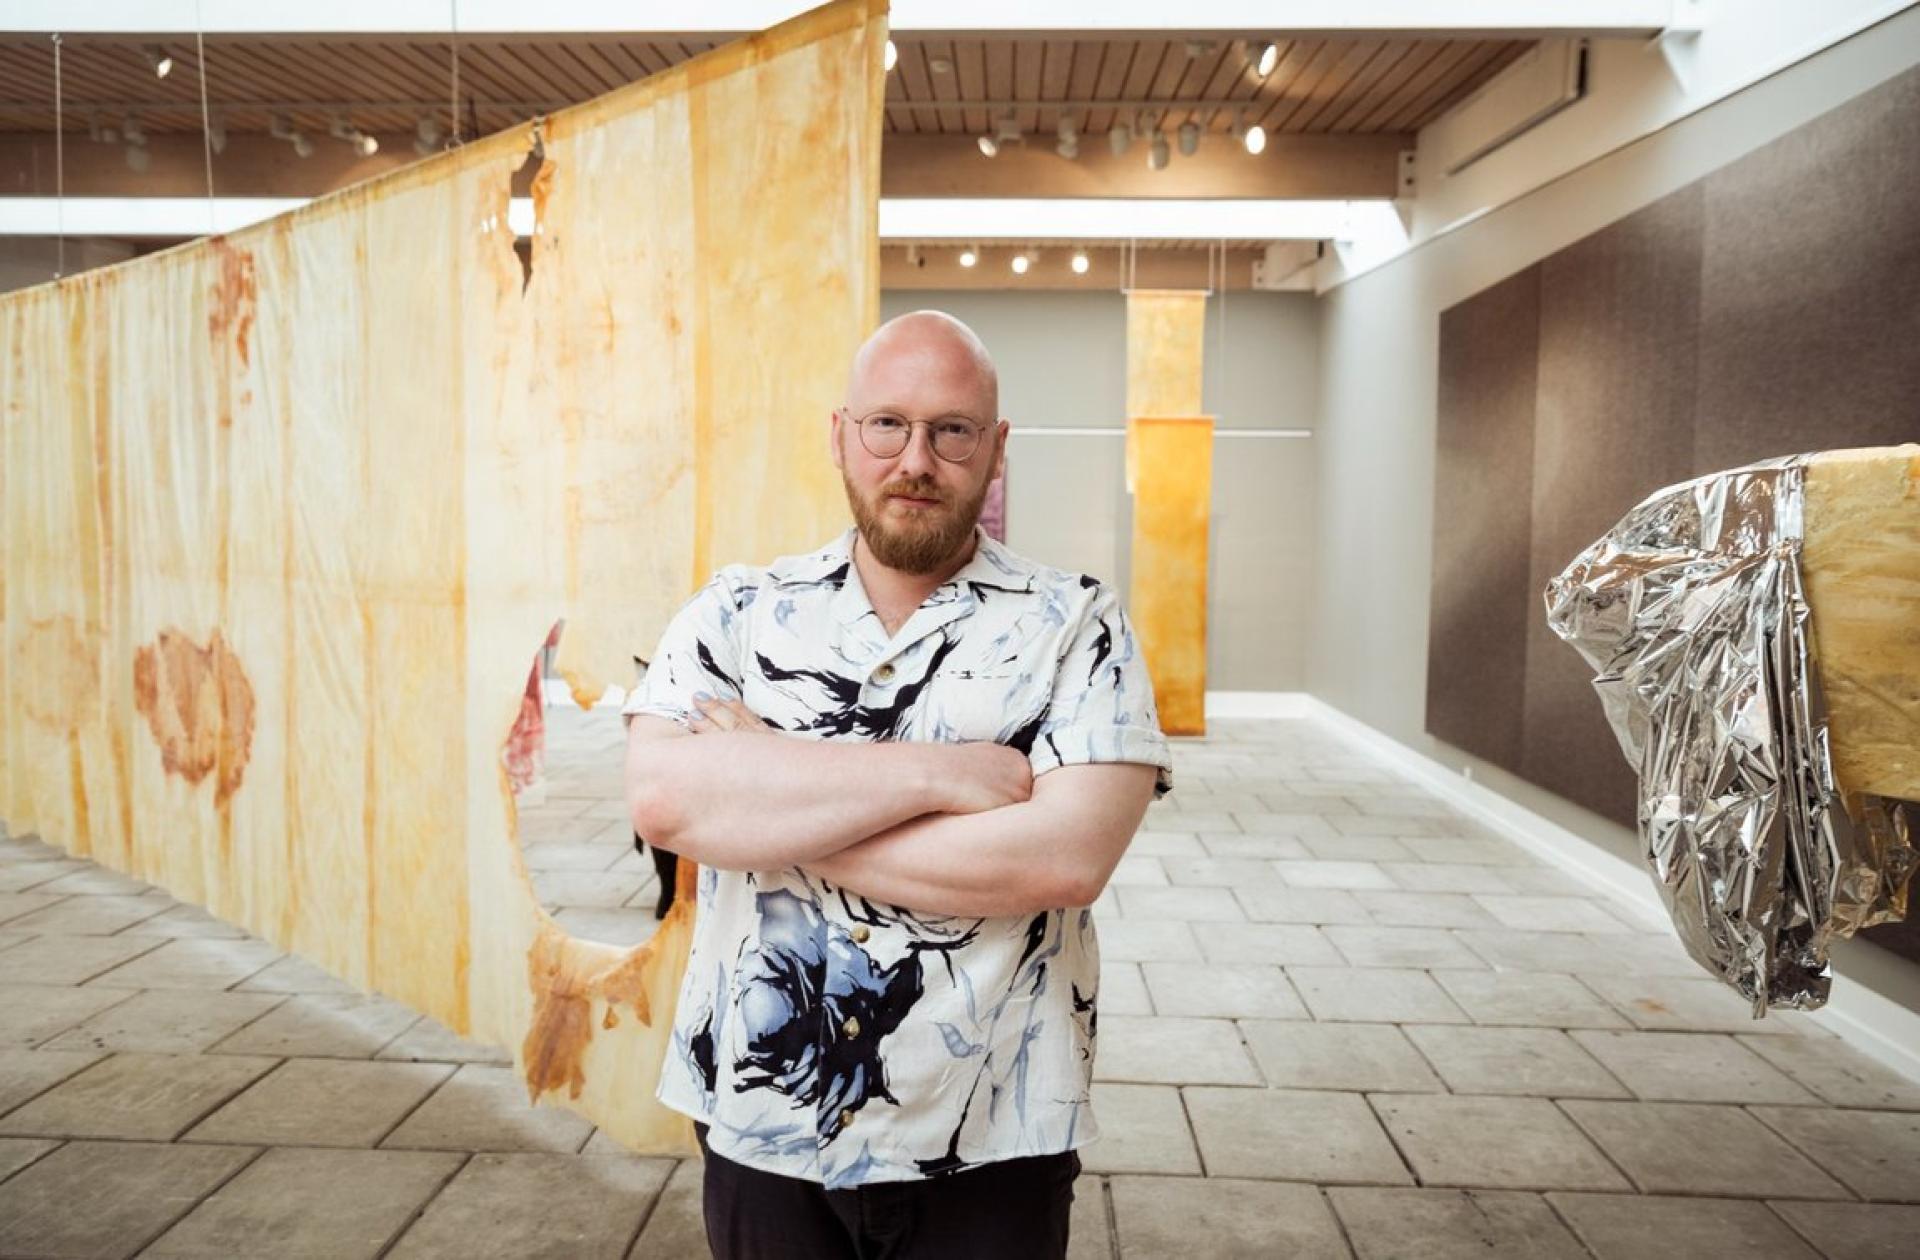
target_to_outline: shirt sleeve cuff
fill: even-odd
[[[1065,727],[1042,733],[1035,742],[1029,757],[1035,777],[1065,765],[1112,763],[1152,764],[1158,771],[1155,792],[1156,799],[1172,789],[1172,765],[1170,748],[1163,734],[1156,730],[1134,726],[1107,726],[1103,727]]]
[[[648,699],[640,689],[636,689],[622,706],[620,711],[623,717],[642,716],[658,717],[675,722],[684,727],[690,724],[693,716],[691,710],[674,704]]]

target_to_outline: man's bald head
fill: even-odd
[[[989,426],[998,418],[997,372],[983,342],[965,323],[939,310],[918,310],[887,321],[864,342],[853,358],[846,394],[847,410],[857,416],[877,407],[899,406],[906,400],[900,395],[909,382],[923,390],[928,388],[954,399],[948,408]]]

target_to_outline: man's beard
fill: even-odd
[[[843,482],[859,533],[874,557],[886,567],[910,574],[922,575],[938,571],[968,543],[983,508],[988,486],[985,482],[965,501],[956,501],[930,478],[894,480],[884,485],[871,501],[862,497],[843,470]],[[895,495],[937,500],[943,506],[916,513],[897,522],[885,517],[887,499]]]

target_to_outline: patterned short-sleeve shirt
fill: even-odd
[[[872,902],[798,867],[742,872],[701,869],[696,928],[659,1091],[662,1103],[709,1125],[710,1148],[732,1161],[835,1188],[936,1176],[985,1162],[1071,1150],[1098,1136],[1089,1102],[1100,966],[1094,924],[1086,907],[1004,918],[936,916]],[[719,572],[671,622],[641,684],[622,711],[689,722],[697,694],[738,700],[790,737],[851,740],[996,741],[1029,754],[1035,775],[1072,763],[1131,762],[1159,766],[1159,792],[1170,787],[1170,756],[1131,628],[1114,594],[1093,579],[1030,563],[977,530],[975,555],[890,637],[870,605],[851,560],[852,531],[815,553]]]

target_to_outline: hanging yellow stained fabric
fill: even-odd
[[[1134,290],[1127,293],[1127,386],[1126,485],[1134,500],[1129,605],[1154,684],[1156,704],[1163,730],[1170,734],[1197,735],[1205,732],[1207,572],[1211,492],[1212,419],[1201,415],[1206,291]]]
[[[480,141],[244,231],[0,298],[0,395],[6,415],[0,506],[0,815],[12,826],[144,879],[473,1036],[514,1049],[532,1092],[562,1099],[640,1150],[687,1149],[688,1125],[651,1099],[692,926],[684,900],[650,944],[631,951],[567,938],[537,906],[515,841],[501,754],[535,655],[556,620],[567,622],[557,664],[579,696],[627,681],[676,608],[715,566],[805,549],[843,524],[845,498],[819,445],[851,352],[878,320],[877,209],[886,7],[877,0],[843,0],[590,103]],[[530,277],[511,247],[507,187],[538,138],[544,154]]]

